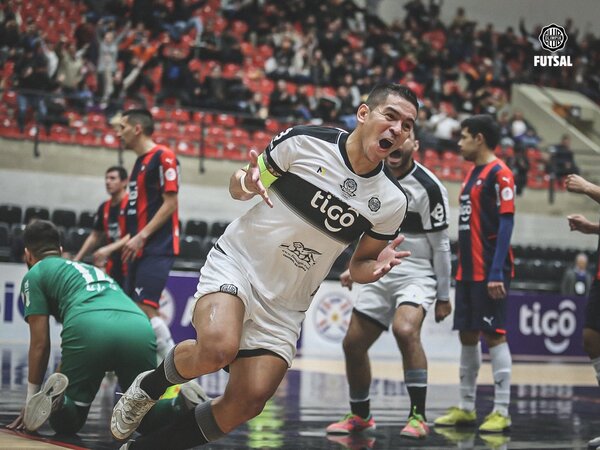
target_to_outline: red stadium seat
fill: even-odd
[[[156,106],[153,106],[150,111],[155,121],[163,121],[167,119],[168,118],[168,114],[166,110],[160,107]]]
[[[181,140],[176,143],[175,148],[175,152],[178,154],[189,156],[197,156],[198,154],[198,150],[195,145],[191,142],[183,140]]]

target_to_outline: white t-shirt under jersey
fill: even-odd
[[[370,173],[363,176],[356,175],[351,168],[346,150],[347,132],[334,128],[299,126],[284,131],[274,138],[265,151],[266,159],[281,176],[269,187],[269,195],[275,207],[270,208],[263,202],[258,203],[245,214],[231,223],[217,243],[222,250],[247,270],[248,278],[254,287],[274,302],[298,311],[305,311],[319,286],[330,270],[334,262],[344,249],[364,233],[381,240],[390,240],[396,236],[407,211],[407,198],[399,184],[383,163]]]

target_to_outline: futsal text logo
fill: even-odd
[[[542,49],[554,53],[565,48],[568,36],[564,28],[553,23],[544,27],[543,27],[538,38]],[[534,67],[568,67],[573,66],[570,55],[534,55]]]

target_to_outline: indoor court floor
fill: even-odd
[[[342,417],[349,409],[347,402],[347,387],[341,362],[303,359],[299,357],[287,375],[274,398],[268,403],[262,414],[222,440],[198,448],[235,450],[242,449],[379,449],[383,450],[417,448],[426,449],[587,449],[587,440],[600,434],[600,392],[589,364],[515,363],[514,370],[511,411],[513,426],[508,434],[487,436],[477,433],[475,429],[434,429],[426,440],[414,441],[399,437],[399,432],[408,412],[409,401],[399,362],[373,362],[374,380],[371,391],[371,402],[378,429],[371,434],[348,437],[332,437],[325,434],[326,425]],[[1,344],[0,413],[0,449],[119,449],[119,444],[111,438],[108,425],[115,397],[115,385],[105,381],[93,405],[86,424],[76,438],[56,436],[46,424],[34,436],[8,431],[4,426],[12,421],[22,406],[26,391],[27,346]],[[441,415],[447,407],[455,404],[458,397],[458,367],[454,362],[436,363],[430,363],[430,384],[427,400],[429,422]],[[489,363],[481,367],[477,399],[480,420],[491,410],[493,393]],[[221,371],[201,378],[201,383],[210,396],[216,396],[223,391],[228,375]],[[54,350],[50,360],[55,366],[59,359]]]

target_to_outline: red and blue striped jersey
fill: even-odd
[[[467,176],[462,188],[460,196],[458,267],[456,279],[464,281],[486,281],[491,268],[496,248],[496,239],[499,228],[500,214],[514,214],[515,210],[514,197],[514,180],[512,172],[503,161],[496,159],[488,164],[473,167]],[[506,278],[513,277],[513,261],[512,248],[510,250],[502,268]]]
[[[117,241],[127,234],[126,231],[125,217],[128,200],[127,193],[118,204],[112,206],[110,199],[102,203],[97,210],[94,226],[95,230],[103,233],[107,239],[107,243],[111,243]],[[112,253],[107,262],[106,271],[109,275],[117,280],[122,280],[122,273],[126,273],[126,266],[122,266],[121,256],[121,252],[117,251]]]
[[[144,228],[157,212],[163,203],[163,194],[169,192],[178,192],[179,186],[179,162],[173,152],[165,146],[157,145],[148,152],[138,157],[131,173],[129,183],[129,199],[126,214],[126,231],[133,236]],[[179,224],[178,209],[155,233],[148,238],[141,255],[179,255]]]

